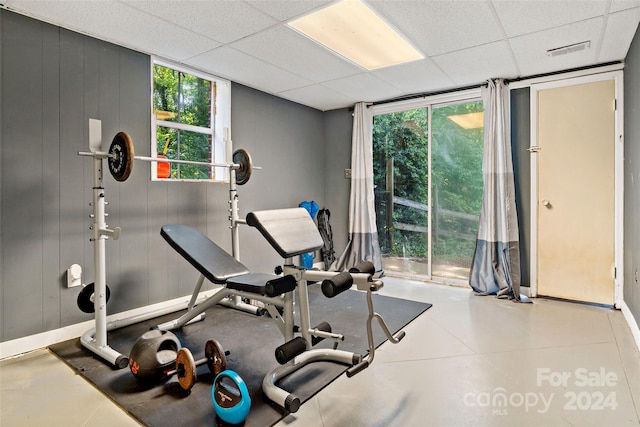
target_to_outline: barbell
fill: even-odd
[[[238,149],[233,152],[232,159],[233,164],[210,162],[206,162],[186,160],[178,160],[135,155],[133,143],[129,135],[125,132],[121,131],[114,136],[108,152],[78,152],[79,155],[90,156],[97,158],[107,158],[109,171],[115,180],[122,182],[128,179],[133,169],[134,160],[151,162],[185,164],[213,167],[225,167],[235,171],[237,185],[242,185],[248,182],[253,170],[258,168],[253,166],[251,157],[248,151],[244,149]]]

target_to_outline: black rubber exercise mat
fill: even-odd
[[[213,377],[205,363],[197,369],[198,381],[190,392],[183,391],[175,377],[156,384],[144,385],[135,378],[128,368],[117,370],[83,347],[77,338],[50,346],[53,352],[143,424],[154,427],[183,425],[196,426],[226,426],[225,422],[216,417],[211,398]],[[262,392],[261,384],[265,374],[278,365],[274,355],[274,349],[284,341],[278,328],[268,316],[260,317],[217,305],[207,310],[205,320],[173,331],[183,346],[188,347],[196,360],[204,357],[204,347],[207,340],[214,338],[230,353],[227,357],[227,368],[236,371],[247,384],[252,403],[250,412],[243,425],[249,427],[272,426],[289,413],[268,400]],[[339,349],[366,354],[368,350],[366,327],[367,312],[366,293],[350,290],[331,299],[325,298],[316,284],[308,287],[313,326],[327,320],[333,331],[344,335],[346,340],[339,345]],[[282,380],[278,385],[295,394],[304,402],[341,375],[348,367],[330,362],[316,362],[306,366]],[[373,294],[375,311],[383,316],[391,331],[395,333],[430,307],[428,304]],[[116,350],[128,355],[136,339],[155,325],[178,317],[182,311],[122,328],[108,333],[108,344]],[[373,325],[376,347],[387,338],[374,320]],[[315,347],[331,347],[333,343],[325,340]]]

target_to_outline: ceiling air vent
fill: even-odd
[[[547,55],[552,57],[555,56],[563,55],[581,51],[589,49],[590,45],[590,41],[581,42],[569,45],[551,49],[547,50]]]

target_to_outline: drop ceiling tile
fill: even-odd
[[[126,0],[126,4],[180,26],[191,30],[225,44],[276,24],[276,20],[246,3],[239,1],[195,1],[191,0],[171,1],[146,1]]]
[[[497,0],[397,0],[364,0],[426,55],[437,55],[436,60],[428,58],[407,64],[375,70],[363,80],[348,77],[364,72],[361,68],[332,54],[280,23],[326,6],[337,0],[235,0],[231,1],[173,0],[55,0],[0,0],[9,9],[72,30],[143,52],[190,65],[198,69],[322,110],[345,107],[368,96],[392,98],[410,94],[430,92],[473,84],[491,74],[509,74],[513,66],[524,76],[617,60],[625,56],[639,20],[640,0],[533,0],[519,1]],[[548,57],[545,50],[586,40],[593,42],[590,50],[558,57]],[[507,40],[513,53],[507,57],[502,49],[493,50],[507,33],[516,35]],[[239,51],[221,43],[236,43]],[[569,24],[573,19],[587,20]],[[610,15],[597,16],[608,11]]]
[[[606,11],[607,1],[579,0],[541,0],[513,1],[493,0],[493,5],[508,38],[553,28],[603,15]]]
[[[399,30],[420,50],[427,56],[431,56],[497,41],[503,38],[502,32],[488,2],[477,1],[401,1],[376,0],[366,2],[394,27]]]
[[[368,73],[363,73],[351,76],[326,82],[322,85],[334,90],[333,91],[344,95],[359,102],[373,102],[388,99],[397,96],[397,89],[385,82]]]
[[[444,72],[454,80],[457,85],[468,85],[480,83],[490,78],[511,78],[519,76],[518,69],[512,58],[507,42],[502,41],[470,48],[459,51],[438,56],[432,58],[440,67]]]
[[[600,50],[599,62],[606,62],[620,60],[625,58],[632,40],[637,30],[640,19],[640,8],[634,8],[611,14],[608,15],[605,32]]]
[[[576,67],[591,65],[597,63],[596,52],[596,45],[601,35],[604,18],[600,17],[556,28],[509,39],[510,44],[520,71],[523,76],[569,69]],[[577,43],[591,40],[591,47],[583,51],[552,57],[547,55],[547,50]]]
[[[455,82],[440,69],[432,60],[425,58],[425,59],[411,62],[406,64],[375,70],[372,74],[401,90],[401,95],[406,95],[433,91],[450,88],[455,86]]]
[[[324,111],[348,107],[353,105],[358,101],[333,91],[321,84],[316,84],[300,88],[284,91],[277,94],[286,99]]]
[[[302,76],[314,82],[321,82],[360,73],[362,69],[286,26],[279,26],[236,42],[230,45],[234,48],[269,63],[285,69],[292,73]]]
[[[267,14],[281,21],[285,21],[308,13],[315,9],[319,9],[332,3],[332,0],[308,0],[302,1],[280,0],[249,0],[247,3]]]
[[[640,0],[612,0],[611,5],[609,12],[610,13],[611,13],[635,7],[640,7]]]
[[[248,55],[226,46],[221,47],[191,58],[184,63],[199,69],[266,92],[274,94],[282,91],[309,85],[310,81]]]
[[[11,1],[8,5],[13,9],[65,28],[73,30],[146,53],[155,54],[178,61],[201,52],[207,51],[219,45],[217,42],[188,30],[137,10],[119,2],[105,1],[94,1],[88,2],[68,1],[43,2],[39,1]]]

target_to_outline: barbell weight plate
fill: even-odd
[[[176,363],[176,373],[180,386],[187,391],[191,389],[197,380],[197,375],[196,371],[197,367],[191,351],[187,347],[183,347],[177,352]]]
[[[221,345],[216,339],[211,339],[206,342],[205,349],[205,357],[207,361],[207,365],[211,373],[216,376],[223,371],[226,370],[226,358],[225,353]]]
[[[89,283],[81,290],[78,296],[77,300],[77,304],[81,311],[85,313],[94,313],[95,311],[94,301],[95,285],[94,283]],[[106,299],[108,303],[110,296],[110,290],[108,286],[106,286]]]
[[[249,180],[251,176],[253,168],[252,163],[251,157],[248,151],[244,149],[237,149],[233,154],[232,159],[234,164],[238,164],[239,168],[235,170],[236,178],[236,182],[238,185],[242,185],[246,184]]]
[[[109,149],[110,156],[108,160],[108,164],[109,170],[114,179],[121,182],[127,180],[131,173],[133,168],[134,156],[134,148],[132,140],[126,132],[119,132],[114,138]]]

